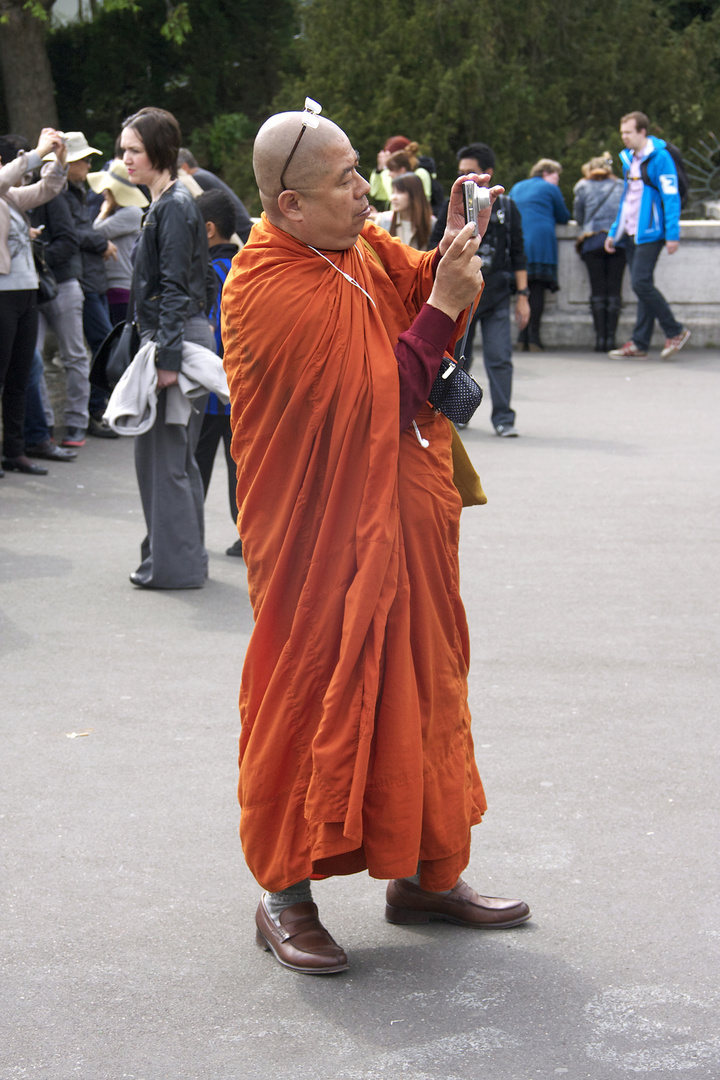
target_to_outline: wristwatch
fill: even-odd
[[[516,295],[520,296],[524,296],[528,297],[530,295],[530,291],[528,287],[516,290]]]

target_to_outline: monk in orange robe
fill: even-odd
[[[459,876],[469,860],[471,826],[479,822],[487,804],[475,763],[467,699],[468,633],[458,582],[458,540],[461,500],[453,481],[453,427],[425,401],[444,353],[457,336],[458,320],[483,287],[476,238],[464,221],[459,181],[453,189],[447,231],[437,252],[419,253],[373,225],[357,156],[344,132],[309,111],[280,114],[266,122],[255,141],[254,167],[265,213],[234,262],[223,292],[223,339],[232,406],[233,455],[237,464],[239,521],[255,625],[246,655],[241,686],[240,798],[242,847],[250,870],[265,890],[256,917],[258,943],[286,966],[307,974],[342,971],[348,958],[319,921],[309,879],[359,872],[390,880],[385,917],[394,922],[450,921],[473,927],[508,927],[529,919],[527,904],[478,895]]]

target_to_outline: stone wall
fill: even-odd
[[[682,221],[680,247],[671,257],[664,250],[657,264],[655,282],[670,304],[676,318],[691,329],[693,335],[689,347],[720,347],[720,221]],[[589,281],[585,265],[575,251],[575,239],[580,230],[575,222],[557,228],[559,255],[558,273],[560,292],[547,295],[541,331],[542,342],[547,346],[589,347],[595,342],[589,306]],[[629,338],[634,324],[636,304],[626,269],[623,287],[623,307],[617,340],[621,343]],[[664,335],[656,324],[652,346],[662,346]]]

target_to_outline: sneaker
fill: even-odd
[[[85,445],[85,430],[78,427],[67,427],[66,434],[61,443],[62,447],[81,447]]]
[[[120,437],[118,433],[112,429],[104,419],[90,416],[88,425],[87,434],[96,438],[111,439],[116,439]]]
[[[608,356],[614,358],[638,358],[647,356],[647,352],[638,348],[631,339],[624,346],[609,351]]]
[[[518,437],[518,433],[512,424],[500,424],[495,427],[495,431],[497,435],[504,438],[513,437]]]
[[[689,330],[684,329],[680,334],[673,338],[666,339],[664,348],[661,352],[661,359],[668,359],[681,350],[692,334]]]
[[[243,554],[242,549],[242,541],[240,537],[232,546],[226,550],[226,555],[229,556],[242,557]]]

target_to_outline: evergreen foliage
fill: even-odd
[[[649,113],[657,131],[684,148],[720,124],[720,4],[641,0],[535,0],[507,0],[501,5],[485,0],[310,0],[302,5],[302,31],[298,45],[302,76],[287,79],[275,106],[298,107],[306,93],[322,102],[326,114],[347,129],[369,168],[388,135],[403,134],[415,139],[436,158],[442,180],[454,177],[454,151],[467,142],[482,140],[493,147],[498,157],[498,177],[508,186],[526,175],[534,161],[547,155],[564,163],[563,188],[567,198],[585,160],[608,148],[614,153],[621,147],[617,133],[620,115],[637,108]]]
[[[306,93],[322,102],[325,114],[345,128],[360,152],[367,172],[374,166],[376,153],[390,135],[407,134],[436,159],[440,178],[447,184],[454,178],[456,148],[477,139],[491,144],[498,157],[497,178],[508,187],[527,174],[532,162],[545,155],[563,162],[562,188],[568,200],[583,161],[607,149],[617,156],[619,117],[634,108],[648,112],[654,129],[686,151],[713,131],[720,134],[720,0],[563,0],[403,0],[193,0],[174,7],[182,13],[184,31],[174,37],[165,30],[168,8],[165,0],[112,0],[88,22],[55,29],[48,40],[62,127],[82,130],[109,154],[123,118],[147,103],[169,108],[178,116],[187,142],[203,164],[221,173],[256,212],[258,207],[251,169],[251,145],[258,126],[274,110],[301,107]]]

